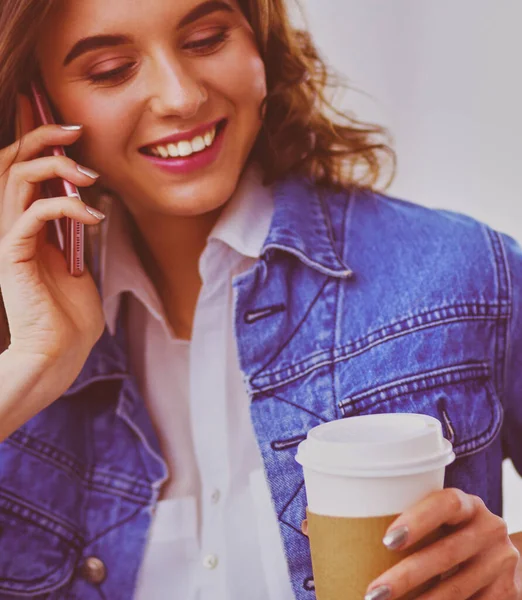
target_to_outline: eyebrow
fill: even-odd
[[[90,51],[106,47],[112,47],[129,43],[133,40],[127,36],[110,34],[102,34],[79,39],[65,57],[63,64],[64,68],[80,55]],[[235,12],[234,8],[227,2],[223,0],[208,0],[198,5],[185,16],[179,23],[177,28],[180,29],[210,14],[220,11],[231,13]]]

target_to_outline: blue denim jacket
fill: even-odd
[[[301,467],[294,460],[296,447],[310,428],[330,420],[377,412],[422,412],[441,419],[446,437],[453,442],[458,459],[447,471],[446,484],[480,496],[494,513],[501,513],[501,463],[507,455],[522,469],[522,367],[522,253],[516,242],[469,218],[444,211],[436,211],[369,192],[329,192],[319,190],[300,178],[292,178],[275,185],[275,213],[261,259],[251,269],[235,278],[235,330],[241,367],[251,400],[251,414],[281,532],[296,600],[315,599],[308,543],[300,531],[306,503]],[[129,600],[132,595],[159,487],[166,470],[152,425],[128,365],[121,307],[115,337],[105,332],[91,353],[81,373],[67,393],[0,444],[0,598]],[[98,557],[106,567],[98,578],[86,569],[88,557]]]

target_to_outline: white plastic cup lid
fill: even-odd
[[[392,413],[386,414],[365,415],[337,420],[317,426],[309,431],[306,439],[299,444],[296,459],[303,467],[326,474],[362,477],[391,477],[419,473],[434,470],[448,465],[456,458],[451,443],[443,437],[441,422],[435,418],[426,415],[411,413]]]

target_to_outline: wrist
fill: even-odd
[[[13,349],[9,348],[0,355],[0,379],[2,383],[0,395],[0,441],[2,441],[43,408],[44,405],[48,404],[47,397],[51,395],[50,390],[45,390],[44,377],[48,367],[48,361],[43,357],[28,355],[20,353]]]

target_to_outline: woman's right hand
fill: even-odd
[[[45,238],[45,225],[54,219],[66,216],[88,225],[99,223],[100,218],[88,212],[86,206],[79,198],[69,197],[39,199],[40,183],[58,177],[66,179],[79,187],[92,185],[96,180],[79,171],[75,162],[69,158],[52,156],[38,158],[39,154],[49,146],[58,145],[68,146],[78,140],[82,131],[66,130],[58,125],[46,125],[33,130],[31,106],[26,96],[18,96],[18,128],[22,143],[16,142],[0,151],[0,284],[11,335],[11,343],[6,352],[17,356],[23,363],[45,371],[46,387],[50,390],[47,404],[57,398],[70,386],[81,370],[92,348],[104,330],[104,320],[100,297],[91,275],[86,271],[79,277],[70,276],[63,253]],[[28,418],[46,406],[32,407]]]

